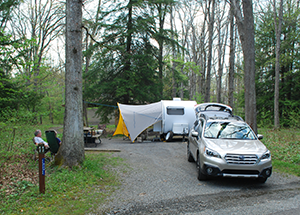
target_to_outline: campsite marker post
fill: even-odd
[[[45,148],[44,144],[40,144],[38,145],[39,161],[39,189],[40,193],[45,193]]]

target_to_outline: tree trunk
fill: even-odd
[[[91,35],[87,33],[86,34],[86,50],[88,53],[88,51],[93,45],[94,44],[92,38],[90,41],[90,36],[94,37],[96,32],[97,26],[98,25],[94,25],[92,28],[92,32]],[[88,119],[87,110],[88,112],[88,105],[87,103],[83,103],[83,116],[84,124],[85,126],[89,126]],[[86,58],[85,56],[86,61],[85,74],[87,74],[89,70],[90,62],[91,56],[92,58],[92,53],[88,54],[86,54]],[[93,22],[98,23],[101,10],[101,0],[98,0],[97,12],[96,14],[95,21]],[[84,81],[84,89],[88,88],[87,87],[87,84],[85,79]],[[85,101],[84,95],[83,98]]]
[[[234,91],[234,71],[235,53],[235,41],[234,36],[235,38],[234,29],[234,19],[232,6],[231,5],[230,16],[230,48],[229,67],[229,87],[229,93],[228,97],[229,101],[228,102],[229,106],[234,107],[234,99],[233,95]]]
[[[197,85],[197,78],[196,73],[192,68],[191,72],[191,76],[190,80],[191,84],[191,90],[190,95],[191,93],[190,100],[192,100],[196,99]],[[197,46],[196,35],[196,31],[193,25],[192,28],[192,51],[193,63],[194,61],[196,67],[197,63],[197,53],[196,48],[197,50],[196,44]]]
[[[278,21],[278,26],[277,23],[276,6],[276,2],[277,1],[273,0],[274,16],[275,31],[276,37],[276,55],[275,74],[275,81],[274,100],[274,128],[276,129],[280,127],[279,112],[279,84],[280,60],[280,48],[281,42],[280,38],[281,34],[281,30],[283,15],[283,0],[280,1],[280,5]]]
[[[244,78],[245,100],[245,119],[247,123],[251,126],[255,133],[257,133],[257,126],[256,115],[257,117],[256,108],[256,101],[255,78],[255,54],[254,31],[253,5],[252,0],[243,0],[243,12],[244,16],[242,16],[241,10],[238,5],[237,0],[231,0],[231,4],[233,5],[234,9],[234,15],[235,15],[238,27],[238,30],[242,46],[243,53],[244,59]]]
[[[128,12],[127,32],[126,39],[126,47],[125,60],[124,71],[125,77],[124,75],[125,80],[129,80],[130,79],[131,67],[131,55],[132,37],[132,31],[133,25],[132,21],[133,5],[134,1],[130,0],[127,6]],[[125,104],[129,104],[130,100],[130,92],[126,92],[128,93],[124,96],[124,102]]]
[[[243,0],[244,22],[244,41],[242,41],[243,48],[243,52],[245,64],[245,76],[244,80],[245,88],[245,118],[248,123],[257,134],[256,109],[256,100],[255,77],[255,54],[254,31],[254,22],[253,15],[252,0]]]
[[[83,162],[84,158],[83,118],[82,115],[82,2],[74,0],[67,0],[66,5],[66,63],[65,86],[66,89],[65,94],[66,96],[63,141],[57,157],[56,155],[56,164],[72,167]]]
[[[161,95],[163,98],[163,49],[164,41],[163,37],[164,33],[163,32],[164,28],[165,14],[163,6],[163,3],[158,3],[157,6],[157,8],[159,16],[159,31],[158,46],[159,52],[158,56],[159,72],[159,77],[161,82],[160,89]]]
[[[228,24],[227,20],[223,25],[223,23],[225,12],[225,8],[226,4],[225,3],[222,9],[220,4],[217,4],[217,8],[216,9],[217,13],[216,17],[217,21],[217,25],[218,43],[218,62],[217,81],[217,101],[218,103],[222,103],[222,84],[223,68],[225,56],[225,51],[227,42],[228,30]],[[221,34],[224,32],[225,30],[225,34]]]
[[[84,102],[83,103],[83,122],[84,126],[89,126],[88,122],[88,118],[87,114],[88,104]],[[89,55],[85,57],[86,61],[85,74],[87,74],[89,66],[90,59],[90,55]],[[87,33],[86,38],[86,51],[88,50],[89,44],[89,36]],[[85,79],[83,83],[84,85],[84,89],[83,89],[84,91],[87,87],[87,83]],[[85,99],[83,95],[83,99],[85,102]]]
[[[176,62],[173,60],[176,59],[177,55],[175,45],[174,43],[172,46],[172,54],[173,58],[172,63],[172,98],[176,97],[176,83],[175,78]],[[171,34],[171,39],[174,40],[174,33],[173,35],[174,30],[173,28],[175,27],[174,23],[173,10],[173,6],[171,6],[170,17],[171,28],[172,36]]]
[[[212,7],[210,11],[209,20],[209,33],[208,56],[207,70],[206,81],[206,87],[205,98],[205,102],[210,102],[210,96],[211,74],[212,56],[212,51],[213,35],[214,17],[215,0],[212,0]]]
[[[221,27],[219,22],[218,25],[218,64],[217,81],[217,103],[221,103],[221,93],[222,77],[222,71],[223,69],[221,64],[222,60],[222,53],[221,36]]]
[[[200,94],[202,99],[201,102],[205,101],[204,100],[205,90],[205,82],[206,60],[206,54],[205,45],[206,47],[205,40],[205,28],[207,20],[208,12],[206,12],[207,9],[206,8],[208,7],[204,7],[203,9],[205,12],[204,13],[204,17],[203,21],[201,34],[200,39],[200,64],[201,68],[199,80],[199,88],[198,86],[199,91],[198,93]]]

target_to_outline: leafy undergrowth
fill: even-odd
[[[68,214],[72,211],[72,214],[84,214],[94,210],[105,201],[106,197],[110,195],[119,184],[119,180],[111,169],[123,163],[121,159],[117,157],[113,157],[112,154],[98,153],[86,153],[86,157],[84,162],[80,167],[76,167],[71,170],[68,168],[59,168],[51,165],[51,163],[46,164],[46,175],[45,180],[46,189],[44,194],[39,194],[38,175],[38,162],[31,161],[26,156],[15,162],[11,162],[13,157],[1,163],[1,179],[3,176],[0,193],[0,213],[5,214]],[[14,164],[18,163],[14,169],[10,169]],[[32,162],[35,168],[32,167]]]
[[[28,187],[33,186],[38,183],[38,172],[34,169],[30,168],[30,161],[27,155],[15,155],[12,153],[8,153],[1,150],[0,155],[3,159],[1,160],[0,167],[0,179],[1,197],[5,196],[8,197],[18,196],[21,193]]]
[[[286,129],[275,130],[263,129],[259,129],[259,133],[263,134],[264,137],[262,141],[268,148],[271,152],[272,156],[272,164],[274,169],[278,171],[295,175],[300,177],[300,130]]]

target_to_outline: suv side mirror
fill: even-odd
[[[259,140],[263,139],[263,135],[259,134],[257,134],[257,136]]]
[[[192,137],[198,137],[198,135],[199,135],[197,131],[192,131],[191,133]]]

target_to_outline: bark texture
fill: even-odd
[[[211,76],[212,58],[212,50],[213,38],[214,20],[215,0],[212,0],[212,7],[210,11],[209,22],[209,33],[208,56],[207,70],[206,81],[206,87],[205,98],[205,102],[210,102],[210,96],[211,80]]]
[[[229,88],[228,103],[233,109],[234,107],[234,71],[235,53],[235,42],[234,35],[235,37],[234,30],[234,19],[232,6],[231,5],[230,16],[230,48],[229,67],[229,82],[228,86]]]
[[[83,124],[82,107],[82,2],[77,0],[67,0],[66,5],[66,56],[65,95],[66,99],[65,104],[65,113],[64,124],[63,141],[58,156],[56,156],[56,164],[72,167],[77,165],[83,162],[84,158]]]
[[[279,84],[280,74],[279,76],[280,70],[280,50],[281,42],[280,38],[281,34],[281,30],[283,15],[283,0],[280,1],[280,7],[279,11],[278,24],[277,23],[276,4],[276,2],[277,1],[273,0],[274,14],[275,33],[276,35],[276,54],[275,73],[275,81],[274,100],[274,128],[276,129],[280,127],[279,112]]]
[[[243,53],[244,59],[244,78],[245,100],[245,119],[247,123],[251,126],[255,133],[257,133],[257,124],[256,101],[255,78],[255,55],[254,32],[254,24],[253,9],[253,5],[252,0],[243,0],[242,2],[243,10],[240,9],[238,0],[230,0],[231,3],[234,9],[234,13],[238,27],[238,30],[242,46]],[[242,14],[241,10],[243,12],[243,16]]]

